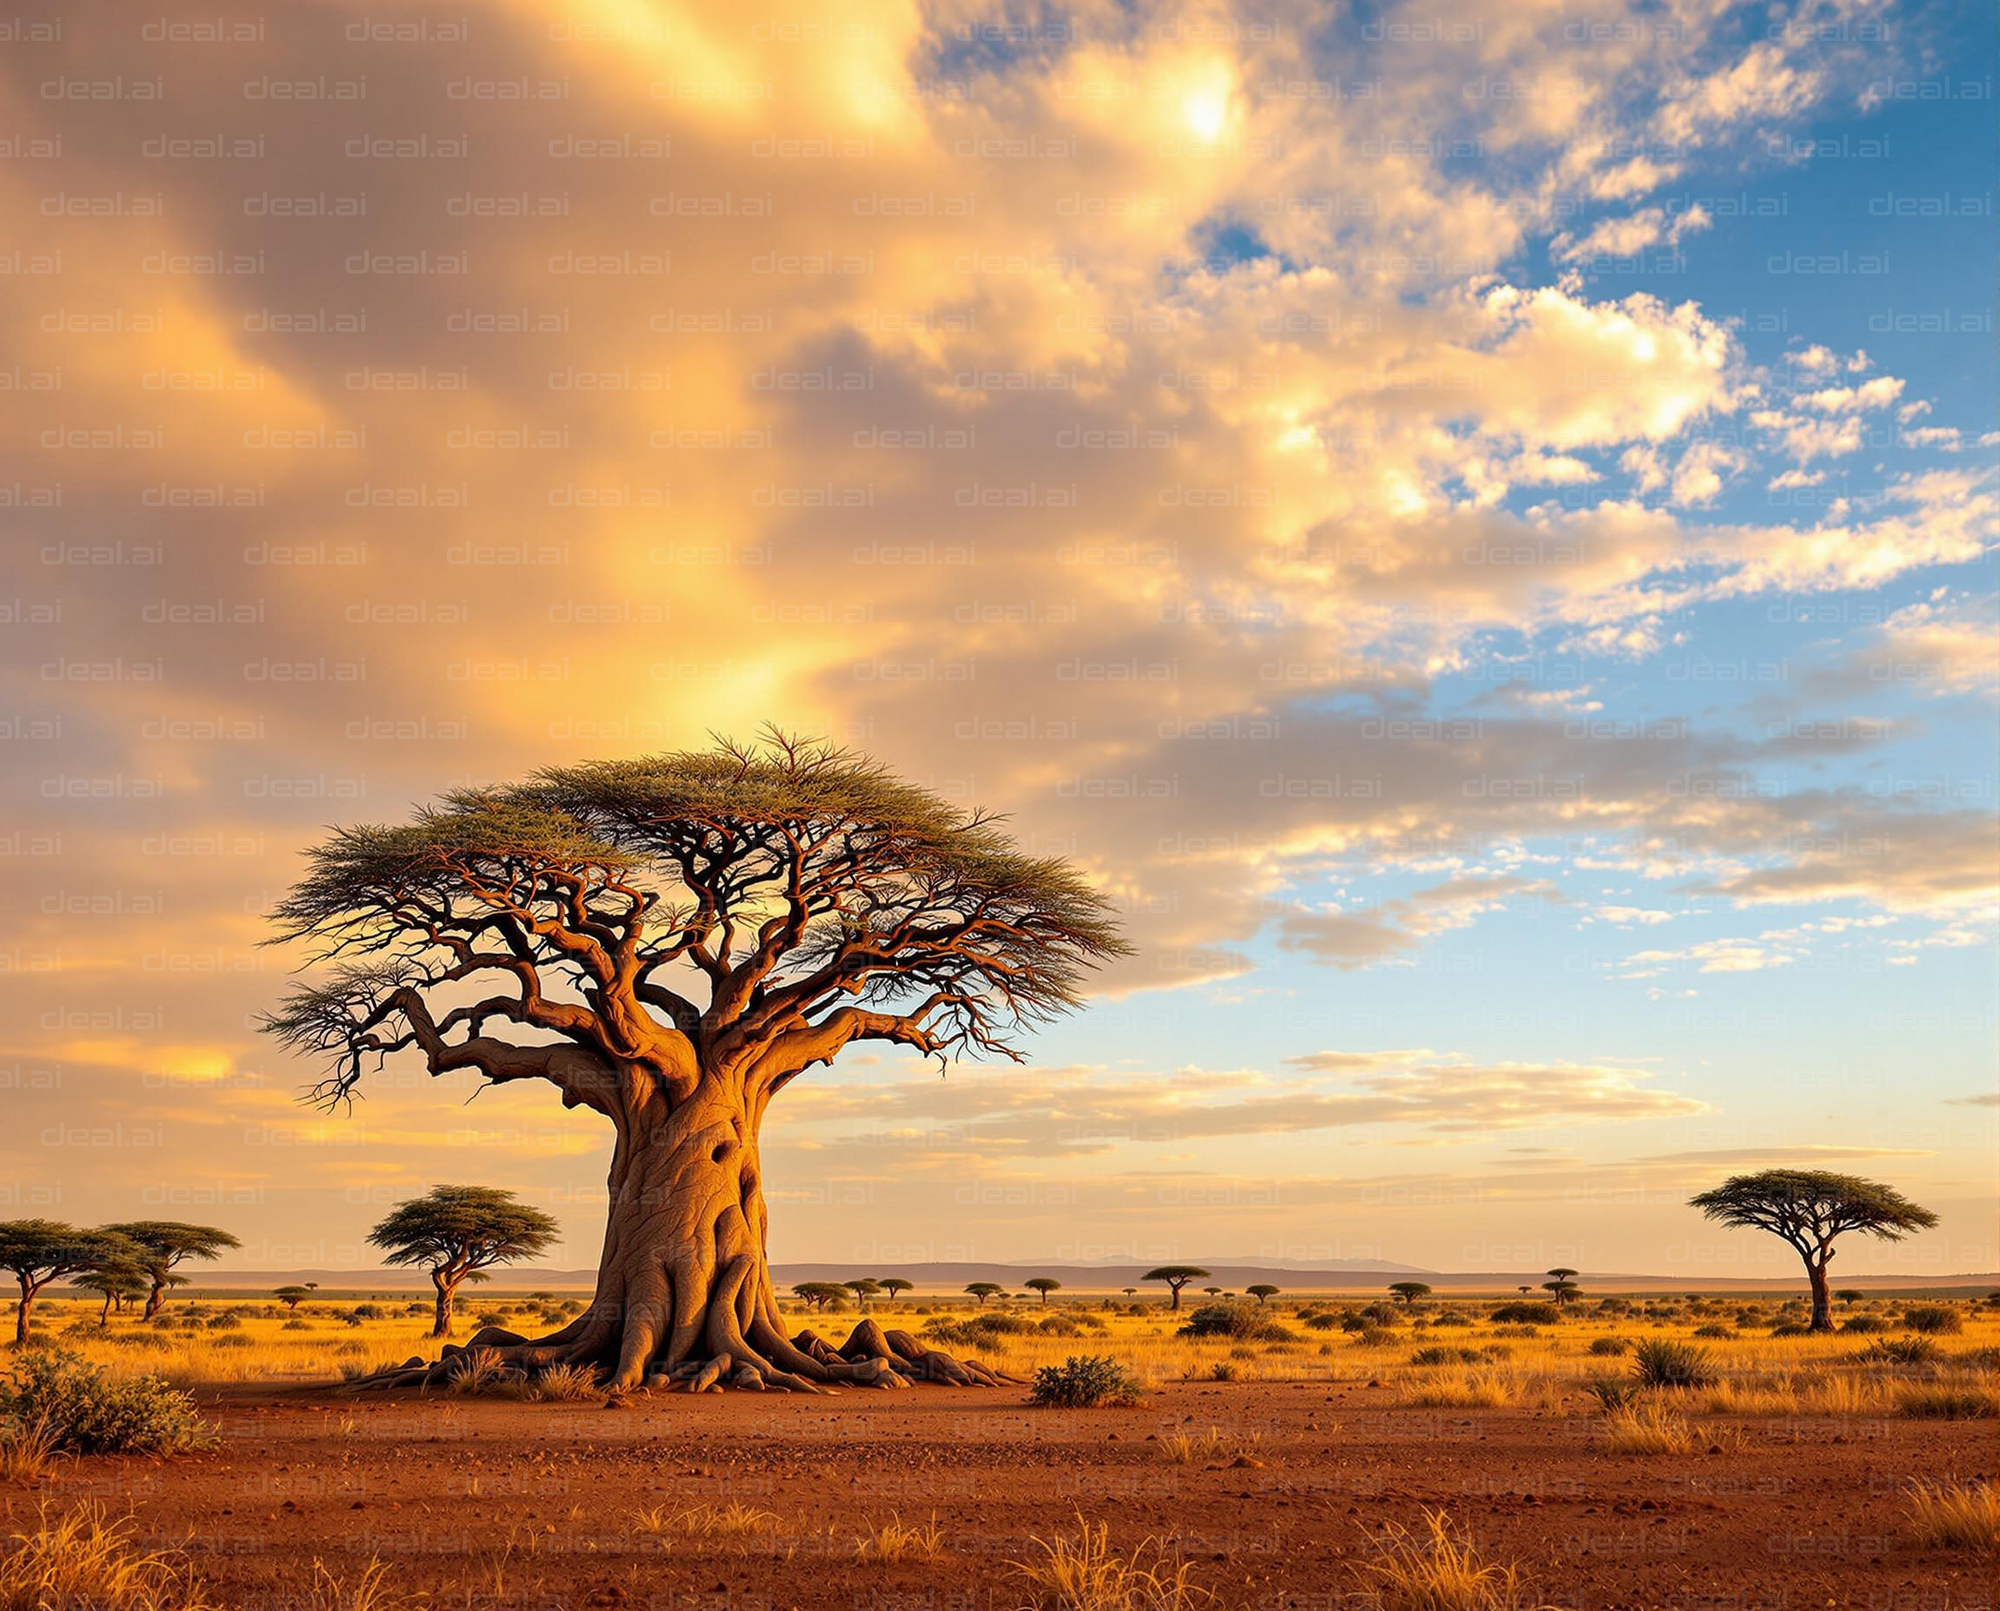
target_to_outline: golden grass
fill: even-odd
[[[142,1549],[133,1538],[134,1522],[131,1516],[109,1517],[100,1503],[90,1501],[52,1520],[45,1505],[39,1513],[34,1532],[15,1533],[0,1563],[0,1611],[222,1611],[208,1596],[182,1551]]]
[[[1619,1454],[1689,1454],[1707,1446],[1703,1432],[1675,1410],[1656,1400],[1646,1400],[1618,1407],[1606,1416],[1598,1442],[1605,1452]]]
[[[1256,1433],[1241,1435],[1229,1433],[1212,1425],[1200,1434],[1183,1431],[1163,1436],[1157,1445],[1161,1457],[1172,1464],[1203,1464],[1228,1461],[1246,1454],[1260,1442],[1260,1435]]]
[[[1513,1377],[1489,1370],[1468,1370],[1453,1372],[1422,1372],[1396,1384],[1396,1403],[1412,1407],[1505,1407],[1517,1398],[1518,1386]]]
[[[725,1506],[703,1505],[673,1509],[663,1506],[634,1512],[631,1518],[636,1531],[664,1538],[670,1535],[706,1537],[751,1535],[761,1531],[777,1520],[775,1514],[737,1502]]]
[[[1202,1611],[1218,1602],[1213,1592],[1193,1582],[1189,1563],[1172,1563],[1163,1547],[1150,1537],[1124,1553],[1111,1545],[1108,1524],[1090,1524],[1078,1515],[1076,1532],[1030,1540],[1043,1553],[1033,1561],[1007,1563],[1006,1575],[1020,1584],[1015,1611]]]
[[[600,1390],[595,1371],[584,1365],[556,1365],[545,1370],[535,1379],[534,1390],[537,1399],[554,1402],[573,1401],[596,1396]]]
[[[1361,1601],[1376,1611],[1541,1611],[1541,1606],[1522,1586],[1518,1567],[1482,1562],[1469,1536],[1457,1530],[1444,1512],[1425,1510],[1423,1528],[1415,1532],[1393,1525],[1372,1540],[1377,1556],[1358,1565],[1366,1584]]]
[[[16,1482],[36,1482],[46,1474],[57,1457],[61,1438],[59,1430],[42,1417],[30,1422],[0,1426],[0,1480]]]
[[[1824,1373],[1780,1374],[1774,1377],[1756,1377],[1728,1381],[1694,1392],[1706,1413],[1739,1416],[1794,1415],[1858,1416],[1884,1413],[1891,1404],[1888,1383],[1862,1376]]]
[[[2000,1391],[1981,1383],[1939,1381],[1900,1384],[1894,1390],[1894,1404],[1898,1414],[1912,1418],[1957,1420],[1993,1418],[2000,1415]]]
[[[941,1559],[945,1553],[942,1528],[934,1513],[926,1523],[904,1523],[898,1515],[893,1513],[887,1522],[866,1524],[868,1532],[856,1543],[856,1554],[859,1559],[883,1562],[911,1561],[929,1563]]]
[[[1929,1547],[1962,1548],[1988,1552],[2000,1551],[2000,1489],[1985,1481],[1964,1482],[1929,1482],[1916,1484],[1908,1493],[1905,1508],[1920,1541]]]
[[[313,1583],[302,1598],[287,1602],[301,1611],[403,1611],[423,1603],[423,1596],[413,1597],[396,1588],[389,1576],[388,1570],[377,1558],[371,1558],[355,1577],[345,1579],[316,1558],[312,1563],[314,1575]]]

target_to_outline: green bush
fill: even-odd
[[[1204,1305],[1196,1309],[1179,1329],[1178,1335],[1195,1338],[1222,1338],[1263,1341],[1285,1341],[1296,1340],[1289,1329],[1259,1313],[1257,1308],[1249,1304],[1233,1302],[1218,1302]]]
[[[1031,1405],[1060,1408],[1082,1408],[1136,1404],[1142,1399],[1142,1387],[1116,1360],[1102,1356],[1070,1356],[1061,1365],[1038,1368],[1028,1395]]]
[[[1889,1329],[1886,1321],[1876,1316],[1863,1314],[1854,1316],[1845,1321],[1840,1328],[1841,1332],[1860,1335],[1881,1333]]]
[[[1323,1331],[1341,1328],[1344,1319],[1339,1315],[1327,1313],[1317,1313],[1306,1318],[1304,1322],[1309,1329]]]
[[[1705,1339],[1731,1339],[1737,1334],[1730,1325],[1719,1322],[1708,1322],[1694,1330],[1693,1337]]]
[[[1457,1364],[1475,1364],[1483,1362],[1486,1357],[1480,1350],[1442,1345],[1430,1345],[1415,1350],[1410,1357],[1410,1365],[1422,1367],[1441,1366]]]
[[[1940,1303],[1912,1303],[1904,1308],[1902,1321],[1911,1331],[1926,1335],[1957,1334],[1963,1330],[1963,1315],[1954,1307]]]
[[[1445,1311],[1434,1316],[1431,1322],[1432,1326],[1467,1327],[1474,1325],[1473,1318],[1458,1311]]]
[[[1632,1344],[1628,1339],[1614,1336],[1604,1336],[1593,1339],[1586,1351],[1592,1356],[1616,1356],[1625,1354],[1631,1350]]]
[[[1808,1325],[1796,1321],[1786,1320],[1778,1323],[1771,1328],[1769,1335],[1774,1338],[1792,1338],[1810,1335],[1810,1329]]]
[[[1504,1303],[1490,1313],[1489,1320],[1499,1324],[1552,1324],[1560,1321],[1560,1313],[1555,1304],[1523,1301]]]
[[[15,1363],[11,1379],[0,1386],[0,1416],[17,1425],[45,1424],[59,1449],[80,1454],[117,1453],[177,1454],[210,1447],[216,1441],[196,1411],[192,1397],[153,1375],[119,1379],[76,1355],[59,1348],[26,1353]]]
[[[1639,1382],[1648,1387],[1700,1387],[1710,1384],[1715,1378],[1708,1352],[1691,1344],[1669,1339],[1649,1338],[1638,1343],[1633,1351],[1633,1372]]]

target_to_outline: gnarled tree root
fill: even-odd
[[[653,1361],[640,1383],[620,1383],[599,1325],[588,1324],[590,1313],[549,1337],[533,1341],[498,1327],[485,1327],[463,1346],[447,1344],[435,1362],[416,1358],[347,1383],[355,1390],[465,1386],[474,1392],[483,1381],[527,1384],[554,1367],[583,1365],[592,1368],[613,1392],[626,1385],[694,1393],[724,1390],[830,1393],[845,1385],[891,1390],[922,1383],[952,1386],[999,1386],[1020,1380],[973,1360],[960,1360],[898,1329],[886,1329],[864,1316],[838,1350],[808,1328],[788,1339],[755,1310],[747,1337],[735,1302],[746,1272],[731,1267],[708,1310],[698,1347],[686,1359]]]

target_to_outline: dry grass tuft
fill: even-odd
[[[1362,1601],[1377,1611],[1543,1611],[1521,1585],[1518,1567],[1481,1562],[1469,1536],[1459,1533],[1443,1511],[1426,1511],[1422,1531],[1413,1532],[1393,1525],[1374,1540],[1378,1556],[1359,1565],[1370,1584]]]
[[[1504,1407],[1514,1401],[1516,1385],[1508,1378],[1491,1371],[1465,1371],[1453,1373],[1419,1375],[1397,1385],[1396,1402],[1400,1405],[1414,1407]]]
[[[1160,1456],[1170,1463],[1190,1465],[1229,1461],[1247,1453],[1259,1443],[1259,1435],[1254,1433],[1238,1436],[1212,1426],[1202,1433],[1176,1432],[1161,1438],[1158,1445]]]
[[[1685,1417],[1657,1401],[1642,1401],[1621,1406],[1606,1415],[1599,1443],[1606,1452],[1618,1454],[1689,1454],[1706,1445],[1701,1430],[1690,1424]]]
[[[540,1400],[557,1402],[572,1401],[595,1397],[600,1392],[595,1371],[585,1365],[565,1364],[553,1366],[541,1372],[535,1381],[535,1394]]]
[[[1214,1593],[1192,1582],[1188,1563],[1172,1564],[1159,1543],[1149,1537],[1128,1553],[1120,1553],[1110,1544],[1108,1524],[1091,1525],[1078,1515],[1078,1532],[1031,1540],[1042,1552],[1042,1558],[1028,1563],[1008,1563],[1007,1572],[1023,1584],[1015,1611],[1203,1611],[1217,1603]]]
[[[407,1611],[423,1602],[421,1597],[412,1598],[396,1588],[390,1580],[388,1570],[378,1559],[371,1557],[355,1578],[346,1581],[316,1558],[313,1562],[314,1582],[304,1597],[292,1603],[301,1611]]]
[[[32,1421],[0,1424],[0,1480],[28,1483],[39,1481],[46,1474],[59,1453],[62,1440],[59,1429],[44,1418],[39,1417]]]
[[[130,1515],[108,1519],[103,1506],[92,1500],[52,1521],[45,1506],[38,1515],[35,1532],[15,1534],[0,1564],[0,1611],[222,1611],[207,1595],[185,1556],[181,1552],[145,1550],[135,1543]]]
[[[662,1537],[672,1534],[703,1537],[744,1536],[756,1533],[777,1520],[775,1514],[733,1501],[727,1506],[699,1505],[676,1510],[660,1507],[634,1512],[632,1518],[635,1530]]]
[[[867,1534],[857,1541],[856,1554],[860,1559],[884,1562],[935,1562],[944,1556],[943,1530],[934,1513],[926,1524],[904,1524],[898,1515],[893,1513],[886,1523],[867,1523]]]
[[[2000,1490],[1985,1481],[1919,1483],[1909,1491],[1906,1508],[1920,1541],[1929,1547],[1962,1548],[1989,1552],[2000,1551]]]

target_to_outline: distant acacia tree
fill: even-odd
[[[1059,1280],[1048,1277],[1034,1277],[1024,1282],[1024,1286],[1029,1290],[1039,1294],[1042,1304],[1046,1305],[1050,1293],[1061,1289],[1062,1284]]]
[[[287,1285],[273,1290],[273,1295],[277,1300],[285,1305],[288,1312],[295,1313],[298,1305],[311,1295],[312,1289],[304,1285]]]
[[[1206,1269],[1190,1265],[1167,1265],[1156,1268],[1145,1275],[1144,1280],[1165,1282],[1171,1290],[1170,1310],[1177,1311],[1180,1306],[1181,1293],[1184,1286],[1194,1280],[1208,1277],[1211,1273]]]
[[[791,1289],[795,1297],[815,1310],[825,1310],[841,1304],[847,1296],[847,1289],[839,1283],[820,1281],[810,1281],[796,1284]]]
[[[878,1284],[882,1291],[888,1294],[888,1300],[892,1305],[901,1293],[913,1290],[914,1283],[904,1278],[892,1277],[878,1278]]]
[[[866,1311],[870,1297],[879,1296],[882,1290],[881,1284],[873,1278],[855,1278],[840,1284],[843,1288],[854,1295],[861,1310]]]
[[[63,1222],[34,1218],[0,1223],[0,1268],[14,1275],[18,1288],[15,1344],[26,1345],[31,1339],[31,1309],[37,1295],[47,1283],[86,1273],[133,1268],[138,1263],[139,1251],[130,1241],[105,1229],[82,1229]]]
[[[1261,1305],[1267,1303],[1270,1298],[1279,1294],[1281,1289],[1274,1285],[1266,1283],[1258,1283],[1247,1286],[1245,1290],[1247,1294],[1256,1298]]]
[[[1760,1229],[1779,1236],[1798,1252],[1807,1272],[1811,1293],[1811,1331],[1833,1330],[1827,1272],[1837,1237],[1856,1230],[1883,1240],[1898,1240],[1916,1230],[1935,1227],[1939,1216],[1911,1201],[1890,1186],[1859,1177],[1828,1172],[1777,1169],[1736,1176],[1689,1199],[1709,1219],[1732,1227]]]
[[[1004,1295],[1005,1288],[1000,1284],[988,1281],[976,1281],[966,1285],[963,1292],[974,1297],[982,1309],[986,1301],[992,1297]]]
[[[126,1237],[141,1250],[140,1264],[150,1281],[142,1319],[150,1321],[160,1313],[168,1288],[186,1284],[186,1278],[174,1273],[176,1266],[190,1258],[215,1260],[226,1250],[241,1248],[239,1238],[216,1227],[169,1221],[142,1221],[113,1224],[105,1229]]]
[[[1840,1289],[1833,1292],[1833,1298],[1849,1306],[1864,1300],[1866,1296],[1865,1292],[1859,1289]]]
[[[593,1304],[549,1338],[474,1337],[513,1366],[585,1363],[621,1386],[707,1364],[794,1391],[833,1381],[993,1381],[993,1376],[872,1324],[858,1325],[844,1348],[786,1337],[770,1279],[759,1136],[770,1102],[797,1078],[857,1043],[896,1043],[945,1062],[965,1053],[1021,1059],[1015,1035],[1077,1006],[1089,971],[1128,951],[1109,903],[1063,860],[1027,855],[989,814],[962,809],[847,751],[767,731],[760,744],[548,769],[517,785],[453,790],[403,824],[347,827],[310,853],[308,873],[275,910],[282,937],[311,943],[328,972],[288,996],[264,1025],[294,1050],[331,1060],[317,1099],[341,1106],[383,1057],[413,1051],[435,1075],[468,1070],[493,1083],[538,1080],[608,1119],[614,1132],[606,1235]]]
[[[435,1291],[433,1338],[450,1336],[456,1290],[466,1279],[485,1280],[491,1267],[535,1257],[558,1239],[559,1225],[548,1213],[521,1202],[508,1190],[480,1186],[439,1185],[423,1197],[399,1204],[369,1233],[368,1242],[384,1251],[386,1264],[423,1267],[429,1272]]]
[[[1129,1298],[1135,1295],[1138,1289],[1135,1287],[1128,1286],[1121,1289],[1124,1295]]]
[[[1431,1295],[1433,1289],[1425,1283],[1411,1280],[1392,1282],[1386,1289],[1407,1306],[1413,1306],[1417,1299]]]
[[[108,1326],[108,1319],[113,1311],[122,1313],[126,1303],[144,1299],[150,1289],[150,1283],[145,1273],[132,1266],[112,1266],[73,1277],[71,1284],[80,1289],[101,1295],[100,1330]]]
[[[1581,1288],[1572,1280],[1579,1272],[1573,1268],[1557,1267],[1546,1272],[1550,1278],[1542,1283],[1542,1289],[1550,1293],[1560,1308],[1566,1305],[1581,1294]]]

